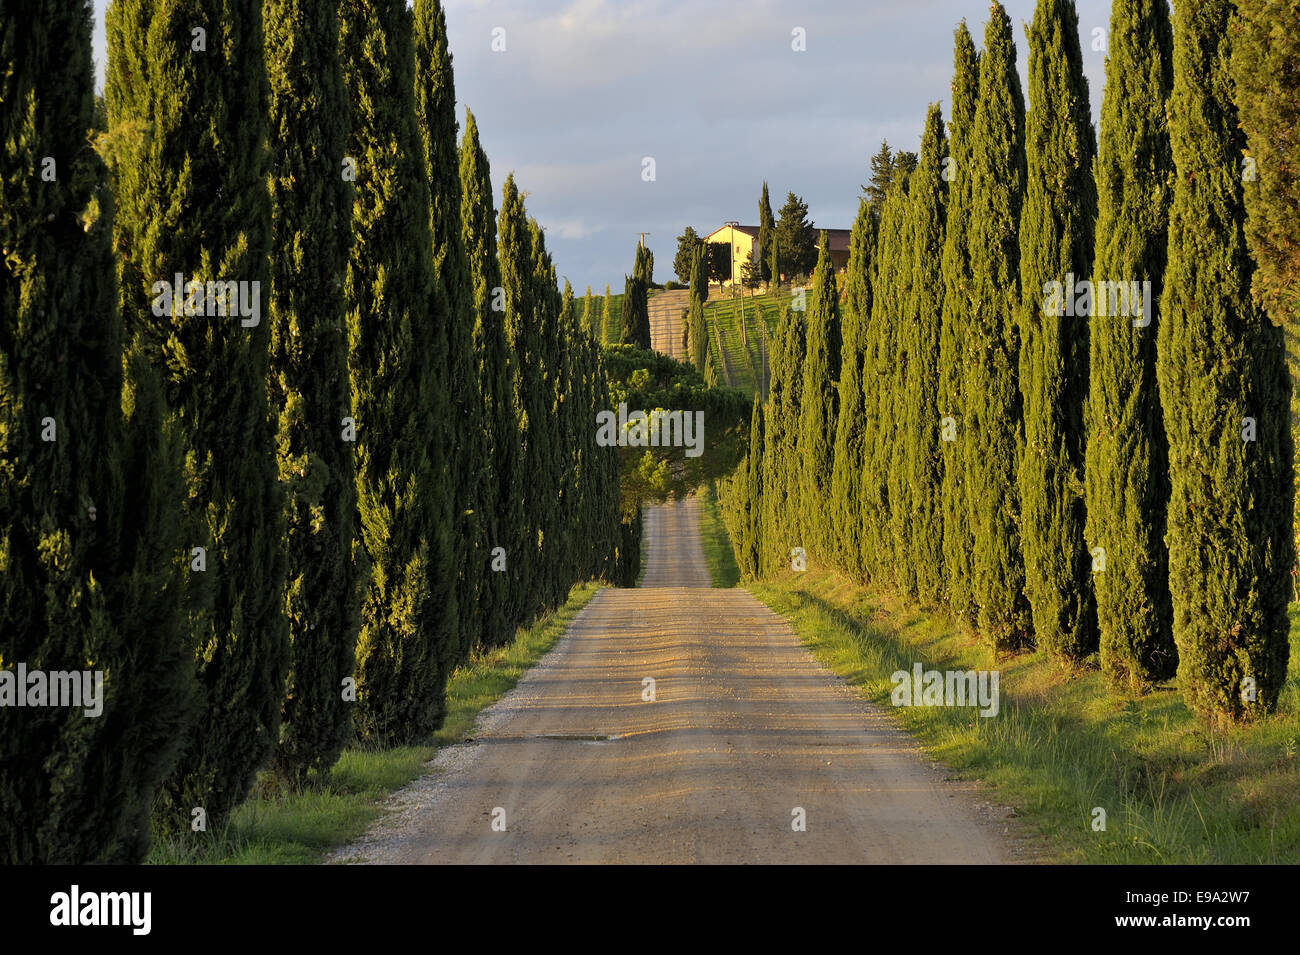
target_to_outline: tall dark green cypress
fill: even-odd
[[[771,270],[774,260],[772,253],[772,241],[775,235],[775,220],[771,206],[768,185],[764,180],[759,203],[759,231],[757,239],[757,248],[754,253],[761,272],[763,281],[771,281],[773,277]]]
[[[831,484],[842,344],[842,338],[835,272],[830,257],[826,233],[822,231],[817,265],[812,279],[811,302],[808,314],[806,359],[803,366],[802,406],[799,427],[800,456],[797,465],[800,480],[798,504],[807,533],[805,546],[823,559],[829,557],[836,528],[824,503],[825,491]]]
[[[764,439],[761,453],[760,482],[766,492],[762,498],[760,514],[761,527],[758,544],[757,574],[761,576],[772,573],[780,567],[786,543],[781,529],[784,512],[783,487],[780,482],[779,457],[784,409],[786,372],[784,366],[789,330],[789,309],[783,309],[773,336],[769,387],[764,412]]]
[[[1039,0],[1029,31],[1029,109],[1026,134],[1026,195],[1020,223],[1020,378],[1025,438],[1019,478],[1025,580],[1037,645],[1056,657],[1078,661],[1097,650],[1096,612],[1090,577],[1092,561],[1085,539],[1083,409],[1088,383],[1088,322],[1084,316],[1066,316],[1062,297],[1051,299],[1049,283],[1060,283],[1064,296],[1074,296],[1073,283],[1090,272],[1097,201],[1093,171],[1095,143],[1074,0]]]
[[[899,398],[896,387],[900,358],[902,306],[912,277],[903,271],[903,240],[906,224],[907,198],[905,178],[900,176],[889,186],[882,210],[873,269],[872,317],[868,326],[863,368],[864,416],[864,464],[861,481],[861,562],[865,575],[880,582],[896,581],[895,547],[902,545],[892,535],[890,487],[891,468],[899,435]]]
[[[285,493],[287,574],[284,610],[289,626],[291,657],[283,704],[281,731],[275,758],[276,770],[293,785],[302,783],[310,771],[329,772],[352,733],[352,703],[345,699],[344,681],[353,676],[360,607],[358,560],[364,570],[356,517],[356,487],[351,444],[344,439],[344,420],[350,413],[347,326],[342,284],[349,254],[352,187],[341,173],[349,121],[349,106],[338,58],[338,2],[306,3],[301,0],[267,0],[264,6],[269,87],[272,224],[270,323],[271,330],[270,387],[272,409],[277,416],[279,476]]]
[[[850,248],[845,280],[846,292],[842,321],[841,367],[831,482],[830,517],[836,530],[833,549],[828,557],[851,574],[860,574],[862,556],[860,491],[866,451],[864,444],[864,361],[871,310],[871,266],[875,245],[875,227],[870,205],[865,198],[860,201],[858,214],[850,236]]]
[[[531,620],[542,608],[543,569],[539,562],[538,539],[543,529],[542,509],[550,504],[545,485],[545,419],[550,409],[543,396],[541,340],[533,270],[533,246],[522,198],[511,174],[506,179],[499,216],[499,257],[504,298],[507,349],[514,357],[512,390],[520,444],[522,507],[518,554],[510,553],[510,559],[517,564],[517,591],[521,621]]]
[[[108,171],[89,141],[94,107],[90,6],[40,0],[14,16],[0,15],[0,136],[7,160],[0,174],[0,244],[6,252],[0,272],[0,666],[10,678],[19,663],[31,670],[98,671],[103,681],[97,705],[15,707],[12,695],[0,709],[0,863],[13,864],[137,863],[151,843],[150,813],[156,790],[173,765],[193,714],[187,706],[194,664],[181,614],[180,443],[166,416],[158,377],[122,333],[111,245],[113,206]],[[27,682],[12,688],[26,697]]]
[[[414,18],[416,115],[423,145],[424,168],[430,196],[434,267],[449,313],[445,329],[435,329],[446,338],[447,369],[442,374],[449,400],[447,443],[443,452],[450,460],[453,515],[453,559],[457,577],[456,596],[459,654],[463,660],[485,632],[479,591],[486,586],[489,555],[484,516],[488,487],[488,456],[484,441],[484,399],[480,387],[474,342],[475,314],[469,265],[461,229],[462,222],[454,80],[444,11],[440,0],[414,0]]]
[[[965,483],[967,454],[981,452],[972,442],[965,415],[963,395],[967,349],[967,329],[972,311],[973,293],[969,240],[974,181],[970,150],[979,91],[979,57],[964,20],[955,31],[950,130],[949,197],[942,259],[944,291],[940,333],[937,413],[941,421],[940,448],[943,460],[940,502],[943,518],[943,571],[946,601],[951,613],[967,624],[975,624],[977,609],[974,602],[971,523]]]
[[[890,242],[887,274],[881,277],[882,301],[887,303],[887,353],[886,376],[882,381],[884,402],[881,407],[887,440],[879,449],[878,463],[885,485],[886,512],[880,556],[888,566],[887,578],[905,595],[914,596],[915,570],[911,567],[907,526],[911,505],[906,462],[907,436],[905,431],[909,381],[916,373],[912,367],[914,359],[908,350],[908,322],[914,269],[912,229],[911,171],[897,162],[905,154],[898,152],[895,157],[890,195],[902,190],[895,200],[893,235]]]
[[[458,657],[449,462],[445,458],[448,401],[446,389],[448,305],[433,270],[429,199],[414,100],[414,58],[411,15],[402,0],[340,0],[340,53],[353,116],[347,151],[357,170],[352,218],[354,242],[345,280],[359,508],[365,549],[371,565],[357,650],[357,728],[362,737],[381,744],[420,742],[442,723],[445,683]]]
[[[1171,485],[1167,531],[1174,635],[1179,653],[1178,681],[1190,709],[1211,718],[1248,719],[1273,710],[1285,680],[1289,652],[1287,606],[1292,562],[1293,450],[1288,421],[1290,389],[1281,334],[1251,302],[1252,263],[1246,246],[1241,157],[1245,142],[1232,99],[1230,18],[1234,6],[1227,0],[1175,5],[1172,97],[1169,108],[1171,144],[1176,171],[1158,343],[1157,370],[1168,438]]]
[[[1295,223],[1300,220],[1300,159],[1294,145],[1300,132],[1300,14],[1300,0],[1235,0],[1231,27],[1233,34],[1233,74],[1235,103],[1247,140],[1248,156],[1241,158],[1247,212],[1246,239],[1256,266],[1251,286],[1256,300],[1277,323],[1293,328],[1300,320],[1300,240]]]
[[[744,475],[745,483],[745,513],[746,519],[744,544],[741,571],[750,576],[757,576],[760,568],[760,551],[762,540],[763,488],[764,408],[762,401],[755,400],[752,411],[749,447]]]
[[[973,295],[964,386],[964,439],[970,443],[965,458],[966,494],[973,541],[974,593],[980,631],[997,653],[1028,644],[1031,630],[1019,529],[1020,511],[1017,477],[1023,441],[1021,404],[1017,380],[1018,338],[1014,317],[1019,297],[1018,281],[1019,259],[1018,229],[1025,185],[1024,106],[1010,21],[1000,3],[992,4],[980,66],[979,96],[970,147],[973,182],[969,240]]]
[[[511,639],[521,619],[519,561],[523,552],[523,479],[520,442],[514,395],[514,358],[507,344],[504,295],[497,252],[496,220],[488,160],[480,144],[475,116],[467,110],[460,155],[462,233],[470,265],[472,298],[475,312],[474,343],[478,366],[478,386],[483,394],[489,494],[484,507],[485,540],[488,549],[483,608],[483,643],[497,646]]]
[[[947,144],[940,107],[934,103],[928,110],[917,169],[910,178],[909,199],[912,280],[903,323],[903,352],[908,356],[901,423],[903,435],[902,485],[906,488],[902,525],[907,587],[926,604],[936,602],[943,587],[943,517],[941,507],[942,460],[940,446],[941,426],[938,404],[939,341],[944,289],[942,269],[948,185],[944,178]]]
[[[137,130],[136,154],[118,167],[116,238],[121,264],[123,315],[129,338],[140,334],[147,358],[163,375],[166,403],[182,428],[186,459],[186,546],[191,554],[188,609],[203,711],[160,803],[157,820],[163,831],[190,834],[200,807],[212,832],[244,798],[277,744],[289,645],[283,606],[286,569],[282,495],[277,478],[274,425],[269,414],[267,388],[270,324],[260,312],[268,300],[269,200],[267,130],[268,84],[264,58],[261,0],[189,0],[160,12],[147,0],[118,0],[108,11],[107,111],[111,128]],[[206,282],[239,283],[239,307]],[[203,303],[190,283],[205,283]],[[167,288],[180,274],[182,289]]]
[[[625,293],[623,301],[620,342],[647,349],[651,348],[651,341],[647,303],[648,289],[652,268],[649,250],[638,244],[633,272],[625,281]]]
[[[706,250],[701,244],[693,251],[690,290],[690,301],[687,320],[689,337],[688,342],[691,360],[695,368],[703,374],[707,360],[709,340],[704,307],[708,294],[708,280]]]
[[[1177,659],[1172,634],[1165,531],[1168,479],[1167,449],[1156,372],[1157,315],[1167,254],[1169,206],[1173,187],[1173,166],[1165,111],[1172,84],[1172,33],[1166,0],[1116,0],[1110,23],[1107,94],[1103,97],[1097,170],[1098,208],[1094,289],[1102,282],[1151,282],[1144,304],[1151,309],[1151,318],[1100,314],[1089,322],[1090,386],[1085,412],[1087,541],[1106,562],[1093,576],[1099,632],[1100,664],[1109,683],[1139,692],[1175,673]]]

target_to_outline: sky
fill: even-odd
[[[562,283],[567,276],[580,296],[587,286],[619,292],[632,268],[639,232],[655,255],[655,280],[670,280],[677,236],[689,225],[706,235],[728,220],[755,225],[762,182],[768,181],[774,212],[791,190],[808,202],[810,219],[820,228],[851,228],[871,157],[886,138],[892,147],[917,151],[927,106],[938,101],[948,117],[954,30],[963,17],[980,48],[989,7],[983,0],[444,0],[461,124],[466,106],[474,112],[491,166],[498,206],[505,175],[513,171],[530,215],[540,222]],[[1094,121],[1099,113],[1106,64],[1100,34],[1109,25],[1109,0],[1076,0]],[[1026,25],[1033,15],[1035,0],[1004,0],[1015,30],[1023,84],[1027,65]],[[97,65],[103,86],[105,0],[95,0]]]

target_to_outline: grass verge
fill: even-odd
[[[294,794],[280,787],[274,773],[263,772],[251,797],[237,809],[223,831],[209,833],[208,844],[195,848],[156,842],[147,861],[151,864],[310,864],[320,862],[331,851],[357,838],[382,812],[386,797],[419,776],[440,747],[467,737],[479,712],[514,687],[522,675],[559,641],[569,623],[603,585],[585,582],[572,588],[565,605],[518,632],[512,644],[475,654],[452,674],[447,691],[448,713],[443,727],[427,745],[378,750],[355,745],[346,750],[328,778],[316,786]]]
[[[699,528],[703,552],[714,588],[731,588],[738,584],[740,576],[727,530],[721,518],[717,500],[716,483],[711,481],[703,486],[700,493]]]
[[[1066,670],[1041,652],[1025,653],[995,665],[986,647],[942,615],[914,610],[892,596],[873,593],[836,573],[810,564],[808,572],[747,585],[757,598],[789,619],[798,635],[820,661],[895,715],[901,726],[959,777],[981,780],[992,799],[1015,808],[1034,855],[1048,861],[1103,864],[1184,863],[1300,863],[1300,652],[1294,606],[1289,680],[1276,714],[1255,724],[1215,732],[1186,710],[1174,680],[1141,699],[1111,695],[1095,666]],[[893,707],[891,674],[910,670],[917,661],[930,670],[999,670],[1000,704],[997,716],[981,717],[974,708],[935,706]],[[1105,830],[1098,829],[1098,809],[1105,811]]]

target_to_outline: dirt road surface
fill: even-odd
[[[687,348],[683,341],[685,326],[682,315],[689,305],[689,289],[659,291],[648,299],[647,312],[650,328],[652,349],[680,360],[687,360]]]
[[[971,790],[948,780],[886,716],[814,660],[786,623],[743,589],[711,589],[699,538],[697,504],[690,501],[648,510],[648,559],[642,589],[603,589],[575,619],[559,644],[504,698],[481,714],[472,742],[442,749],[430,772],[393,797],[388,814],[359,842],[337,853],[331,861],[389,863],[994,863],[1011,860],[998,824],[982,816]]]

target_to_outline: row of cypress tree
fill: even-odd
[[[0,708],[0,853],[6,862],[133,862],[147,854],[152,832],[194,840],[221,827],[267,765],[294,786],[327,772],[354,735],[381,746],[423,740],[443,722],[447,677],[476,645],[500,645],[537,614],[561,604],[575,580],[627,577],[615,449],[597,448],[591,421],[610,402],[599,346],[562,293],[541,230],[509,177],[498,217],[473,115],[459,144],[445,17],[439,0],[222,0],[190,0],[161,9],[147,0],[116,0],[109,9],[106,117],[96,144],[90,6],[42,0],[0,19],[0,121],[8,150],[0,193],[0,423],[0,667],[103,671],[102,715],[56,706]],[[238,283],[227,313],[202,300],[190,283]]]
[[[917,164],[883,183],[878,217],[864,200],[853,231],[842,311],[824,244],[804,313],[785,313],[777,333],[770,399],[754,409],[749,457],[719,494],[743,573],[760,576],[800,562],[799,549],[873,584],[896,588],[924,605],[941,605],[980,633],[996,655],[1036,646],[1074,665],[1095,654],[1112,686],[1139,692],[1176,673],[1188,706],[1210,719],[1247,719],[1274,709],[1288,660],[1287,580],[1292,566],[1293,449],[1288,416],[1291,391],[1281,333],[1252,300],[1242,157],[1247,145],[1233,97],[1232,43],[1241,23],[1230,0],[1177,5],[1172,21],[1167,0],[1115,0],[1099,144],[1094,134],[1073,0],[1039,0],[1029,33],[1028,112],[1022,95],[1010,19],[995,2],[979,54],[964,23],[957,29],[948,135],[936,104],[926,117]],[[1106,283],[1151,282],[1126,315],[1101,307]],[[1055,281],[1069,304],[1058,309],[1049,290]],[[1091,314],[1081,285],[1093,279]]]

